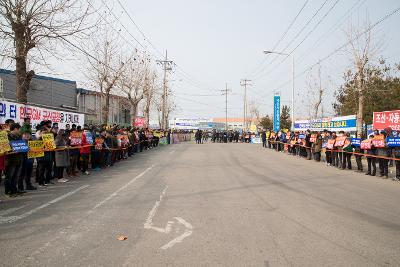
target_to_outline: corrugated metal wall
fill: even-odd
[[[76,107],[76,82],[72,81],[65,80],[46,77],[38,76],[32,79],[30,89],[28,92],[28,101],[29,103],[42,105],[54,107],[60,107],[65,106]],[[12,100],[16,100],[16,80],[15,76],[12,71],[4,70],[0,70],[0,76],[3,80],[4,93],[3,97]]]

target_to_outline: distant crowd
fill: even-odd
[[[63,183],[78,175],[90,175],[89,170],[98,171],[112,166],[120,161],[131,157],[135,154],[158,146],[161,139],[166,144],[173,142],[171,131],[153,130],[130,127],[99,125],[86,125],[82,127],[74,124],[67,124],[61,129],[58,124],[50,121],[43,121],[33,128],[29,118],[25,118],[22,125],[9,119],[1,127],[1,146],[3,150],[0,156],[0,180],[4,173],[4,185],[6,196],[14,197],[24,194],[28,190],[36,190],[37,186],[44,187],[52,184],[56,181]],[[176,136],[176,141],[183,141],[187,137]],[[13,147],[16,143],[20,147]]]
[[[381,131],[376,130],[365,139],[363,140],[360,133],[355,137],[351,137],[350,133],[342,131],[337,132],[325,130],[318,132],[312,132],[309,130],[302,132],[286,132],[280,131],[276,133],[272,131],[265,131],[261,133],[261,137],[263,146],[280,151],[286,151],[290,154],[306,158],[308,160],[314,159],[316,161],[321,161],[321,154],[325,153],[325,161],[327,166],[333,166],[342,169],[352,169],[352,158],[354,156],[358,172],[364,172],[362,161],[363,156],[367,159],[367,169],[365,174],[373,176],[377,175],[377,162],[379,167],[379,177],[388,178],[388,171],[389,165],[395,165],[396,172],[394,180],[400,181],[400,152],[399,133],[389,128]]]
[[[359,134],[353,138],[350,133],[342,131],[335,132],[326,130],[313,132],[309,130],[303,131],[281,131],[275,132],[271,130],[266,131],[262,131],[259,135],[253,132],[242,132],[230,130],[226,131],[206,131],[198,130],[195,135],[198,144],[205,143],[210,137],[213,142],[229,143],[234,142],[251,143],[258,139],[262,143],[263,147],[268,148],[298,156],[309,160],[313,159],[318,162],[324,160],[327,166],[331,166],[343,169],[352,169],[352,158],[354,158],[358,172],[365,172],[366,175],[379,176],[385,178],[389,178],[389,166],[394,166],[396,170],[393,180],[400,181],[400,131],[394,131],[390,128],[380,131],[376,130],[365,139]],[[363,167],[362,160],[365,157],[367,161],[367,170]],[[377,167],[379,167],[379,173],[377,173]]]

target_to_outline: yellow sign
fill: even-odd
[[[54,150],[56,147],[54,139],[54,135],[51,133],[45,133],[47,134],[42,134],[42,138],[44,145],[44,149],[47,150]]]
[[[28,158],[32,158],[43,157],[44,155],[44,142],[41,140],[35,140],[31,141],[28,141],[29,150],[28,154]]]
[[[5,131],[0,131],[0,154],[4,154],[6,152],[11,151],[11,149],[8,138],[8,133]]]

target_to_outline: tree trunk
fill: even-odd
[[[151,101],[148,99],[146,99],[146,105],[144,111],[144,113],[147,125],[149,125],[150,115],[150,111]]]
[[[363,121],[364,105],[365,99],[364,92],[365,94],[364,87],[364,71],[363,67],[359,66],[358,71],[359,72],[358,75],[359,76],[358,87],[359,94],[358,95],[358,108],[356,126],[357,134],[363,134]]]
[[[133,121],[135,120],[137,115],[138,103],[134,102],[136,101],[131,101],[131,116]]]
[[[106,93],[105,94],[105,104],[103,108],[103,124],[108,124],[109,114],[110,98],[110,93],[108,92]]]
[[[32,77],[29,79],[27,72],[26,53],[24,35],[23,29],[21,30],[19,29],[15,31],[16,63],[16,101],[20,103],[27,103],[27,94],[29,86],[30,80]]]

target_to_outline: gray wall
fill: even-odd
[[[63,105],[73,107],[77,107],[76,98],[76,82],[72,81],[59,79],[41,76],[35,76],[32,80],[30,88],[28,92],[28,103],[48,106],[61,108]],[[0,76],[3,80],[4,98],[12,100],[16,100],[16,81],[15,77],[14,72],[2,69],[0,69]]]

